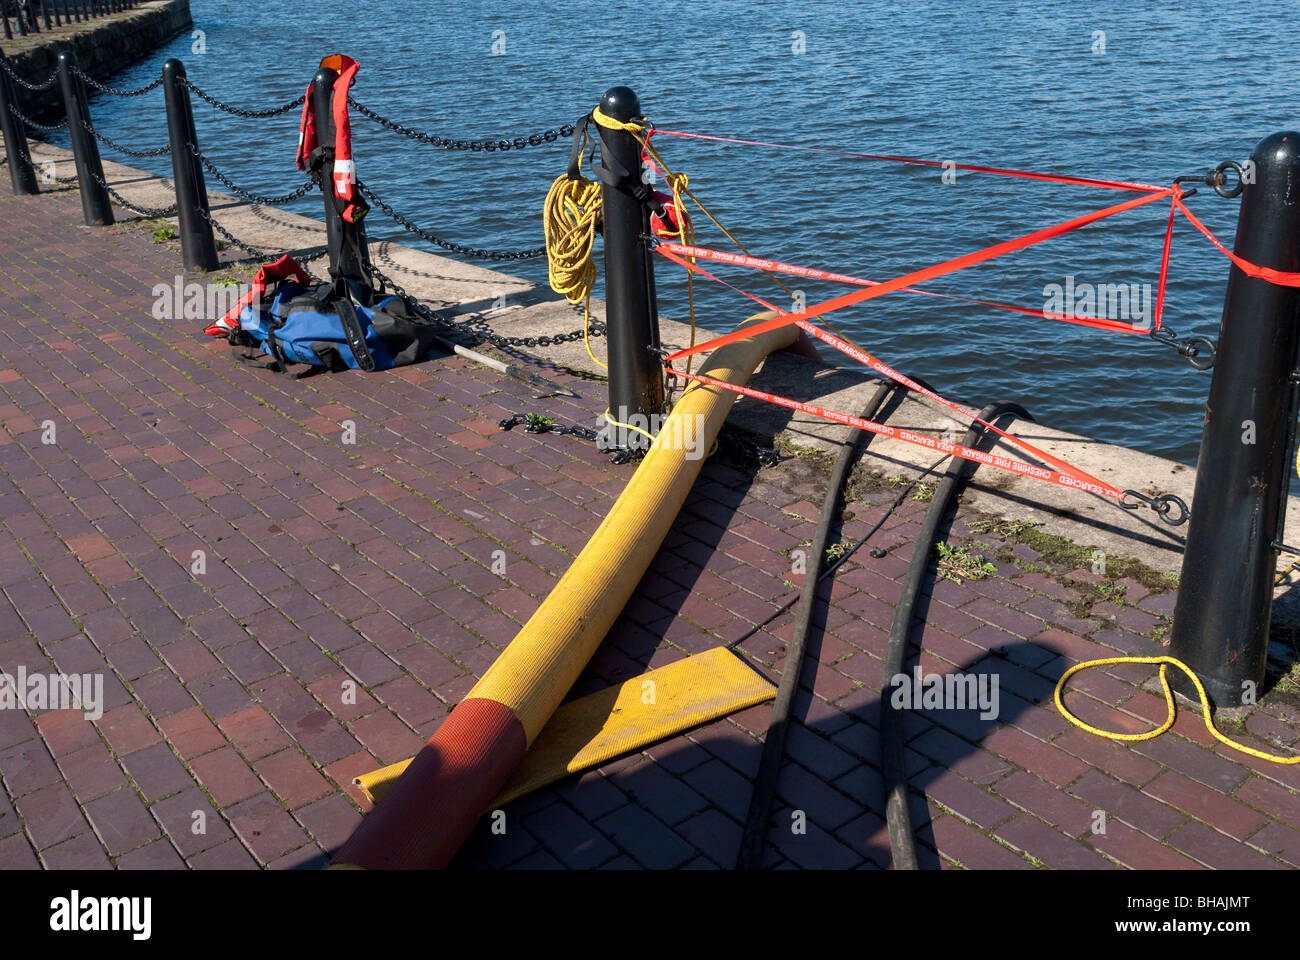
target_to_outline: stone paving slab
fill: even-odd
[[[177,250],[129,227],[83,228],[73,190],[0,201],[0,670],[102,674],[104,714],[91,722],[78,710],[0,709],[0,867],[308,868],[321,866],[368,808],[350,778],[412,752],[474,683],[566,568],[632,473],[576,439],[497,430],[500,417],[533,410],[585,425],[603,408],[602,386],[550,371],[582,396],[545,397],[454,356],[394,372],[287,379],[237,362],[228,346],[203,340],[198,322],[154,319],[152,288],[179,274]],[[930,589],[919,661],[927,672],[976,672],[999,678],[1001,713],[987,722],[971,711],[914,710],[907,718],[909,777],[923,865],[933,868],[1300,867],[1300,768],[1255,761],[1213,743],[1190,710],[1159,740],[1124,746],[1071,728],[1051,705],[1053,684],[1070,664],[1098,656],[1159,651],[1173,593],[1157,582],[1099,588],[1088,569],[1067,569],[1028,544],[1011,542],[964,505],[949,539],[995,558],[995,574]],[[821,590],[828,604],[811,641],[768,840],[771,867],[880,868],[889,865],[879,770],[878,702],[888,628],[925,502],[882,483],[856,495],[840,537],[853,543],[882,518],[880,533]],[[790,553],[811,541],[825,481],[809,460],[793,457],[772,469],[710,458],[658,557],[572,694],[579,695],[719,644],[733,644],[774,678],[784,670],[791,615],[779,611],[799,586]],[[507,833],[474,832],[454,868],[729,867],[734,861],[769,708],[764,704],[523,798],[507,807]],[[1143,671],[1117,666],[1080,677],[1068,702],[1083,718],[1136,732],[1164,715]],[[1281,751],[1300,739],[1296,698],[1276,690],[1233,737]]]

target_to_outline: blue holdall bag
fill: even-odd
[[[298,376],[324,371],[359,370],[369,372],[385,370],[423,360],[434,343],[435,329],[417,317],[403,298],[378,294],[363,284],[345,279],[308,286],[287,278],[260,304],[245,305],[239,316],[239,329],[230,335],[231,343],[261,348],[264,355],[271,357],[269,368],[282,373],[291,364],[306,364],[311,368]],[[250,361],[256,358],[251,353],[242,358]]]

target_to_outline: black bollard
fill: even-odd
[[[91,123],[84,85],[79,73],[75,52],[63,49],[58,56],[59,85],[62,94],[76,169],[85,222],[89,225],[112,225],[115,221],[109,196],[106,190],[102,164],[95,139],[85,127]]]
[[[604,240],[609,409],[615,420],[628,424],[635,416],[649,417],[661,413],[664,401],[662,364],[658,353],[659,335],[652,248],[646,239],[650,234],[649,209],[635,193],[647,190],[641,176],[641,145],[632,134],[593,125],[600,135],[602,168],[619,181],[614,186],[602,177],[602,215]],[[599,105],[603,114],[623,122],[641,119],[641,110],[637,94],[622,86],[609,89]],[[610,436],[618,439],[608,446],[642,449],[650,441],[634,431],[613,427]]]
[[[312,79],[312,99],[317,135],[323,159],[320,169],[320,184],[323,195],[331,276],[352,278],[364,281],[369,275],[369,263],[366,233],[363,222],[349,223],[343,219],[333,188],[335,128],[332,107],[335,82],[341,74],[332,69],[323,66]]]
[[[177,215],[184,262],[186,270],[214,270],[219,264],[209,213],[208,197],[203,172],[198,158],[191,149],[191,145],[198,146],[185,68],[180,60],[173,58],[163,64],[163,85],[177,205]]]
[[[36,175],[31,161],[25,126],[11,108],[18,103],[17,92],[6,72],[0,69],[0,132],[3,136],[13,192],[16,195],[33,195],[39,193]],[[0,58],[5,56],[0,50]]]
[[[1278,537],[1285,510],[1296,418],[1296,384],[1293,378],[1300,356],[1300,290],[1249,277],[1234,264],[1230,270],[1200,453],[1192,507],[1169,650],[1197,673],[1216,705],[1229,707],[1252,703],[1265,674]],[[1300,132],[1284,132],[1262,139],[1252,154],[1254,177],[1245,177],[1234,252],[1251,263],[1288,272],[1300,272],[1300,204],[1295,203],[1295,184],[1300,181]],[[1196,693],[1181,671],[1170,671],[1176,689],[1192,697]]]

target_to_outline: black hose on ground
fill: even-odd
[[[897,605],[884,664],[880,702],[882,766],[886,803],[886,820],[894,868],[912,870],[919,868],[908,802],[902,712],[893,708],[889,694],[891,678],[902,673],[904,657],[914,624],[914,614],[921,588],[928,570],[940,526],[957,491],[969,476],[974,466],[969,460],[954,458],[936,492],[922,524]],[[1032,416],[1017,403],[990,404],[978,413],[978,418],[989,424],[1010,413],[1032,421]],[[976,422],[969,428],[963,441],[964,446],[975,447],[987,429]]]
[[[802,670],[806,644],[830,530],[839,514],[845,480],[860,451],[864,431],[854,428],[841,450],[828,482],[827,492],[811,548],[810,560],[801,589],[791,639],[785,654],[785,667],[774,703],[755,780],[736,865],[737,869],[758,869],[762,865],[768,820],[778,783],[794,696]],[[861,417],[867,420],[873,419],[894,389],[894,383],[882,382],[868,399]]]

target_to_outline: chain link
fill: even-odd
[[[197,212],[211,225],[213,229],[232,245],[242,250],[252,256],[264,262],[269,262],[276,259],[267,252],[242,242],[232,234],[205,210],[200,206]]]
[[[365,117],[390,130],[415,141],[444,149],[491,153],[496,151],[521,150],[528,146],[535,146],[573,136],[574,125],[566,124],[557,129],[549,129],[540,134],[497,140],[454,140],[415,130],[381,115],[368,108],[349,95],[348,103]]]
[[[264,196],[252,193],[238,186],[225,176],[191,141],[186,144],[190,151],[203,165],[208,172],[234,193],[237,197],[255,205],[272,206],[282,205],[301,198],[313,189],[319,183],[318,178],[314,176],[301,186],[290,193],[276,197]]]
[[[584,335],[582,327],[569,333],[536,337],[506,337],[494,334],[483,320],[470,322],[453,320],[433,311],[407,292],[399,283],[372,264],[369,268],[370,272],[407,303],[415,312],[428,321],[453,330],[468,337],[488,342],[502,349],[521,347],[544,347],[582,340]],[[593,338],[602,335],[606,332],[605,324],[593,321],[589,325],[588,335]]]
[[[66,117],[57,124],[53,125],[45,125],[32,120],[20,111],[12,102],[9,106],[11,114],[27,126],[36,129],[48,132],[53,132],[66,128],[68,124]]]
[[[9,76],[22,87],[35,92],[43,92],[49,89],[54,85],[58,78],[57,70],[45,81],[39,84],[32,84],[19,75],[14,69],[7,57],[0,56],[0,65]]]
[[[530,249],[514,251],[506,250],[489,250],[469,247],[450,241],[439,238],[418,226],[397,212],[389,205],[375,194],[363,183],[358,182],[358,187],[366,198],[386,215],[410,232],[439,247],[472,258],[498,261],[538,259],[547,255],[545,246]]]
[[[275,117],[289,112],[303,103],[303,96],[298,96],[280,107],[261,111],[247,111],[226,104],[207,94],[187,78],[183,78],[183,83],[196,95],[216,108],[232,115],[248,119],[263,119]]]
[[[51,159],[49,160],[35,161],[23,147],[18,147],[19,157],[28,165],[34,168],[40,167],[45,170],[45,164],[49,163],[51,169],[55,161]],[[60,184],[67,184],[77,181],[76,174],[67,177],[49,176],[41,176],[41,183],[47,183],[52,182]],[[10,161],[7,155],[0,164]]]
[[[174,203],[165,208],[154,208],[142,207],[127,200],[116,191],[101,177],[92,171],[91,176],[99,185],[105,189],[113,200],[120,206],[139,215],[152,219],[160,219],[175,216],[179,207]]]
[[[151,83],[144,87],[132,90],[117,89],[101,83],[77,67],[77,72],[81,79],[96,89],[109,95],[121,97],[133,97],[145,94],[157,88],[164,82],[161,76]]]
[[[169,154],[171,150],[170,144],[153,150],[137,151],[124,147],[100,132],[87,122],[82,120],[81,125],[97,139],[111,148],[127,156],[139,158],[157,157]]]

